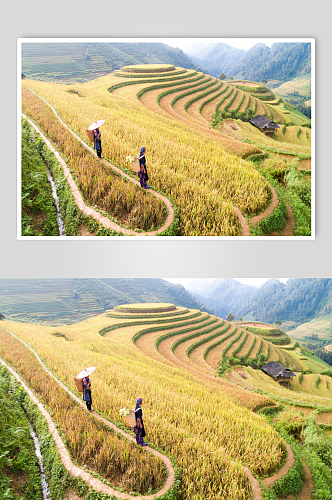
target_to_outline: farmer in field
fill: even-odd
[[[87,408],[91,413],[92,411],[91,407],[92,403],[91,386],[91,381],[90,381],[88,376],[87,376],[82,379],[83,387],[83,401],[87,402],[86,403]]]
[[[94,148],[96,151],[98,157],[101,158],[101,154],[102,150],[101,145],[101,134],[99,128],[101,126],[105,123],[105,119],[103,119],[95,121],[93,124],[91,124],[87,130],[87,134],[90,141],[95,143],[94,144]]]
[[[138,177],[140,178],[140,186],[146,188],[144,189],[148,189],[151,187],[147,185],[147,181],[149,178],[147,173],[146,164],[146,160],[145,153],[146,149],[147,148],[143,147],[141,149],[138,157],[140,169],[138,173]]]
[[[101,146],[101,134],[99,128],[95,128],[93,132],[94,132],[94,149],[96,149],[97,156],[100,158],[101,158],[102,149]]]
[[[136,437],[136,443],[141,445],[142,446],[146,446],[147,444],[145,443],[143,438],[146,436],[144,426],[143,419],[143,415],[141,406],[142,402],[142,398],[138,398],[136,402],[135,410],[136,426],[135,425],[134,430]]]

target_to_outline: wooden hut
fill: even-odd
[[[26,75],[22,73],[21,74],[21,79],[26,79]]]
[[[270,133],[274,134],[275,129],[280,128],[280,126],[269,119],[265,116],[261,115],[257,115],[252,119],[248,121],[258,128],[265,134],[269,134]]]
[[[0,321],[5,320],[5,316],[0,313]]]
[[[297,376],[296,374],[289,369],[285,367],[274,361],[271,361],[261,368],[262,371],[266,373],[270,376],[276,381],[282,385],[289,385],[289,381],[295,376]]]

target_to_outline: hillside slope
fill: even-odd
[[[234,81],[221,81],[206,74],[167,64],[140,64],[126,66],[115,72],[86,83],[69,86],[26,79],[22,83],[22,111],[30,120],[34,120],[47,140],[55,143],[59,154],[65,155],[77,181],[71,180],[71,191],[78,189],[84,203],[117,222],[116,231],[125,226],[139,236],[136,229],[150,233],[163,226],[167,212],[163,201],[158,198],[158,192],[174,211],[174,224],[165,231],[163,235],[196,236],[311,236],[311,185],[310,180],[311,136],[306,117],[287,106],[270,91],[254,82],[242,86]],[[135,169],[129,160],[143,143],[147,145],[151,191],[143,191],[139,186]],[[103,162],[93,159],[94,150],[87,146],[86,126],[95,120],[96,115],[102,116],[106,123],[102,130]],[[280,124],[274,138],[268,137],[247,121],[256,114],[262,114]],[[76,162],[84,146],[84,168]],[[302,172],[302,160],[307,162],[305,172]],[[67,139],[72,131],[76,141]],[[94,218],[99,221],[98,214],[94,212]],[[108,229],[113,227],[106,220]]]
[[[112,72],[126,65],[143,64],[170,63],[190,69],[194,69],[198,66],[180,49],[171,47],[162,43],[82,43],[75,42],[71,43],[22,43],[22,72],[26,77],[37,80],[50,81],[63,81],[69,83],[90,81],[98,77]]]
[[[118,325],[121,320],[102,315],[75,325],[61,327],[62,338],[57,335],[58,331],[53,328],[7,322],[4,326],[30,345],[42,357],[43,361],[62,382],[75,391],[72,375],[81,369],[82,358],[98,368],[91,378],[94,385],[94,408],[106,418],[118,422],[120,408],[130,406],[144,387],[144,421],[147,434],[146,440],[174,459],[180,471],[179,498],[186,500],[207,497],[234,500],[248,500],[252,498],[252,488],[246,471],[248,466],[257,476],[272,475],[285,455],[283,441],[278,434],[265,420],[248,409],[234,403],[234,396],[242,394],[249,404],[262,406],[270,400],[258,394],[252,395],[240,388],[236,390],[225,380],[214,384],[177,366],[171,366],[148,356],[132,342],[133,333],[143,327],[118,328],[103,336],[98,333],[104,327]],[[1,327],[0,335],[9,348],[3,349],[4,342],[0,342],[0,355],[18,369],[36,391],[41,399],[48,401],[48,395],[43,388],[51,382],[36,384],[37,372],[45,379],[45,373],[31,352],[23,355],[27,348]],[[83,418],[89,425],[84,434],[86,442],[90,445],[94,422],[93,416],[83,414],[78,420],[65,418],[67,407],[71,406],[71,412],[79,415],[75,405],[68,401],[54,415],[63,433],[67,434],[68,447],[75,456],[78,448],[75,444]],[[84,462],[88,469],[105,476],[101,461],[91,460],[102,449],[106,439],[98,428],[98,447],[86,446]],[[120,443],[116,446],[109,440],[113,455],[106,462],[114,464],[118,447],[123,457],[132,456],[128,444],[122,444],[122,437],[113,436]],[[107,481],[118,484],[125,475],[121,469],[114,480],[108,473]],[[197,435],[197,414],[200,420],[201,436]],[[124,484],[125,492],[138,490],[132,486]],[[140,469],[133,460],[132,465],[134,472]],[[187,316],[195,312],[188,311]],[[163,322],[164,327],[170,326]],[[247,453],[249,447],[252,453]]]
[[[209,311],[195,299],[180,285],[174,285],[161,279],[77,279],[0,279],[0,312],[7,319],[18,321],[48,324],[69,324],[78,322],[124,303],[147,302],[172,302],[179,306],[195,308],[201,308],[205,311]]]

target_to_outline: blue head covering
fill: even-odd
[[[142,402],[142,398],[140,397],[139,397],[136,402],[136,406],[135,409],[139,407]]]
[[[141,147],[140,152],[140,154],[144,153],[146,149],[145,147]]]

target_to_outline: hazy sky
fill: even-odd
[[[270,47],[274,43],[278,42],[285,41],[285,39],[271,38],[170,38],[166,39],[160,39],[160,42],[164,43],[173,47],[178,47],[185,51],[187,46],[196,43],[203,43],[206,45],[210,43],[225,43],[230,46],[246,50],[248,50],[257,43],[263,43]]]
[[[259,287],[264,284],[267,280],[272,278],[233,278],[237,281],[249,285]],[[179,283],[185,287],[193,279],[191,278],[162,278],[164,279],[171,282],[176,284]],[[278,278],[281,282],[285,283],[290,278]],[[210,281],[213,281],[212,277]]]

